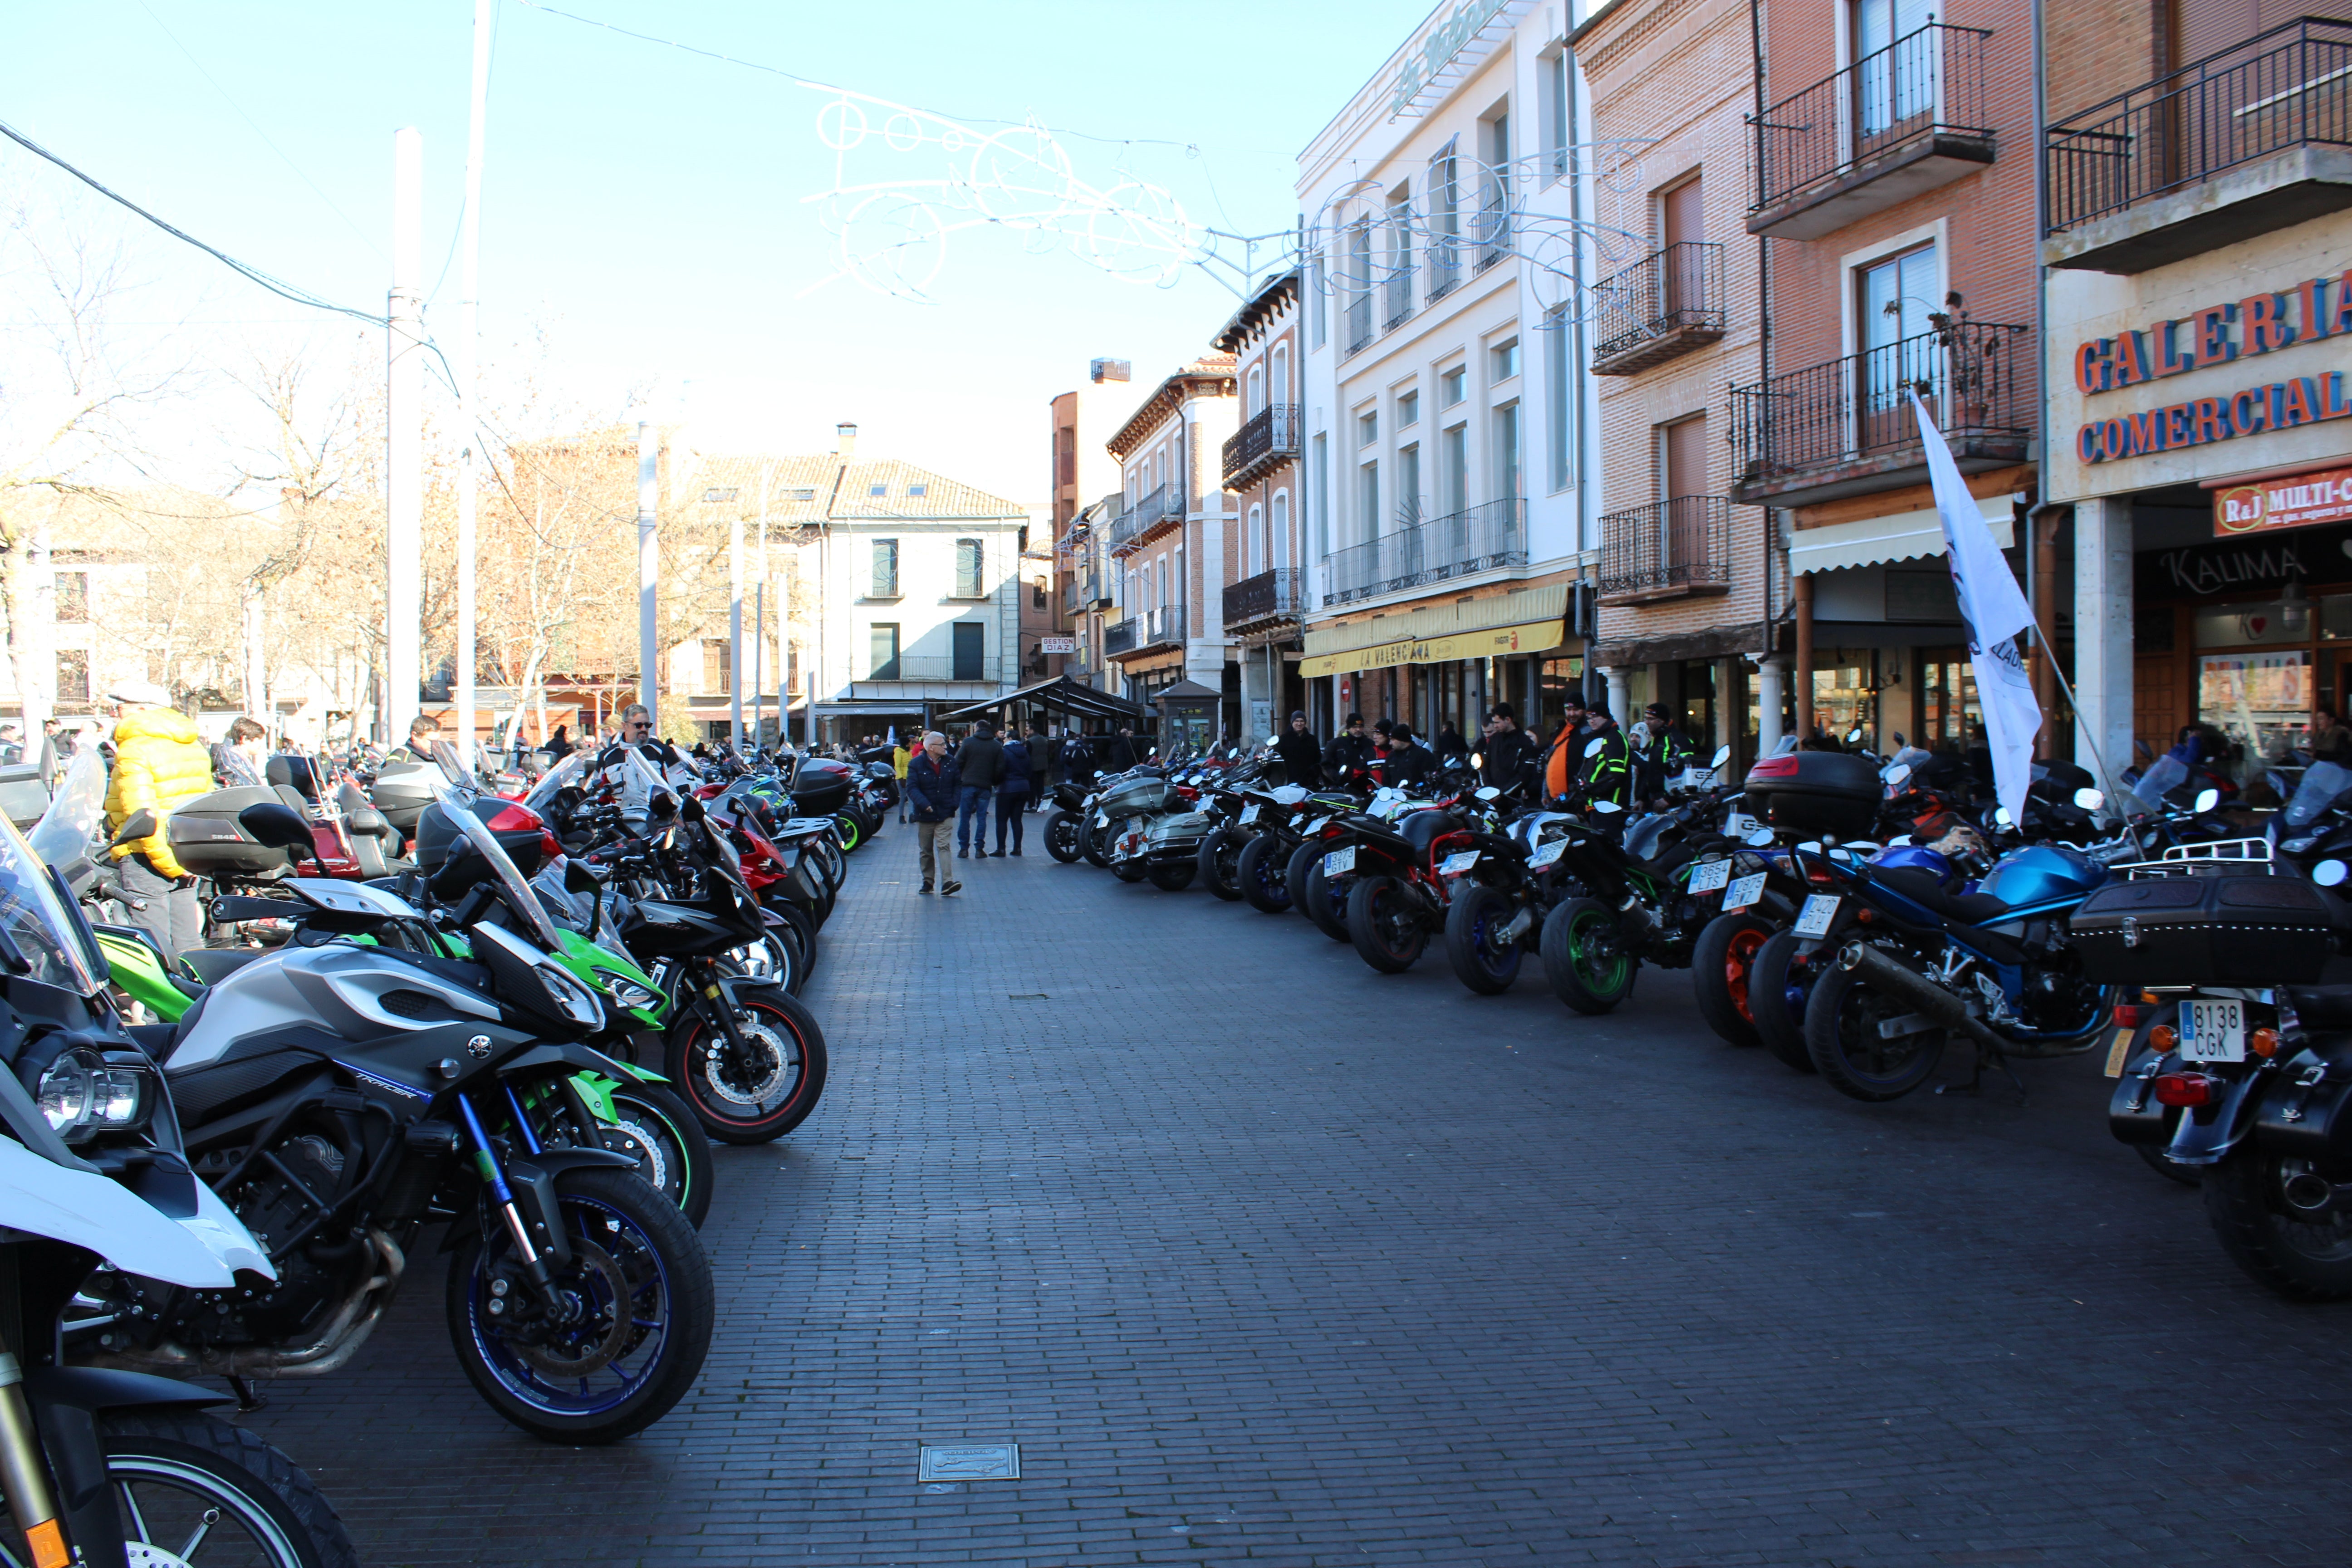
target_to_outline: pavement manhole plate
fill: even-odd
[[[1008,994],[1008,999],[1014,1000],[1043,1000],[1049,999],[1049,994],[1039,993],[1037,994]]]
[[[1021,1479],[1018,1445],[996,1444],[920,1447],[919,1479],[925,1482],[937,1481],[1006,1479]]]

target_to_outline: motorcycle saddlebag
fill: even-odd
[[[2263,876],[2189,876],[2112,883],[2093,892],[2073,913],[2068,926],[2086,979],[2100,984],[2260,986],[2315,983],[2330,952],[2329,914],[2320,889],[2297,879]]]
[[[1744,784],[1748,811],[1767,826],[1811,833],[1828,833],[1842,838],[1868,838],[1874,830],[1884,789],[1875,765],[1866,757],[1830,752],[1802,752],[1760,760],[1750,772]]]
[[[2256,1112],[2253,1139],[2261,1148],[2284,1156],[2311,1160],[2336,1174],[2352,1157],[2352,1037],[2336,1036],[2289,1061],[2278,1080],[2268,1088]]]
[[[435,801],[434,786],[445,778],[436,763],[393,763],[380,772],[369,793],[375,808],[405,837],[414,837],[419,816]]]
[[[165,831],[173,856],[187,871],[199,876],[263,876],[289,868],[288,851],[258,844],[236,819],[244,809],[258,804],[286,805],[278,789],[267,786],[247,786],[216,791],[193,800],[171,812]]]

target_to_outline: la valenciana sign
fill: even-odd
[[[2215,537],[2225,538],[2261,531],[2352,521],[2352,468],[2342,468],[2275,479],[2226,487],[2215,491]]]

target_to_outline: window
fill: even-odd
[[[899,648],[900,625],[896,623],[873,623],[869,627],[868,679],[877,680],[895,680],[899,679]]]
[[[1933,18],[1934,0],[1855,0],[1852,12],[1852,44],[1855,65],[1853,109],[1859,138],[1880,137],[1934,108],[1937,59],[1916,45],[1903,49],[1893,47],[1916,34]]]
[[[1686,497],[1705,496],[1708,491],[1706,419],[1703,414],[1664,426],[1660,433],[1660,500],[1670,501]]]
[[[1370,218],[1359,219],[1349,230],[1346,281],[1349,295],[1347,311],[1346,350],[1351,353],[1366,345],[1371,339],[1372,245]]]
[[[1392,329],[1410,316],[1412,307],[1412,212],[1409,189],[1401,185],[1390,197],[1387,209],[1386,282],[1384,313],[1386,326]]]
[[[1270,528],[1270,550],[1271,564],[1279,567],[1289,563],[1293,552],[1289,536],[1290,493],[1285,490],[1276,492],[1272,502]]]
[[[1248,373],[1246,386],[1247,400],[1245,413],[1253,417],[1265,406],[1264,370],[1261,365],[1253,364]]]
[[[1048,606],[1048,590],[1045,580],[1041,578],[1033,580],[1032,588],[1032,607],[1042,610]]]
[[[1507,380],[1519,374],[1520,347],[1519,340],[1516,336],[1493,346],[1490,350],[1492,379],[1496,382]]]
[[[731,643],[726,639],[703,639],[701,659],[705,692],[731,693],[734,689]],[[711,679],[715,673],[715,683]]]
[[[89,574],[80,572],[58,572],[54,574],[54,620],[59,624],[83,624],[89,622]]]
[[[1541,61],[1542,79],[1541,83],[1549,168],[1553,179],[1565,177],[1570,172],[1573,100],[1569,55],[1562,49]]]
[[[702,498],[704,504],[723,504],[737,501],[740,492],[736,487],[707,489]]]
[[[1248,510],[1246,529],[1247,569],[1245,575],[1255,577],[1265,569],[1266,552],[1264,537],[1264,508],[1254,503]]]
[[[1450,408],[1463,402],[1466,396],[1466,367],[1457,366],[1441,373],[1439,377],[1441,407]]]
[[[1360,521],[1362,541],[1369,542],[1381,535],[1380,489],[1377,462],[1364,463],[1360,469]]]
[[[1396,501],[1397,521],[1401,526],[1413,526],[1423,520],[1423,500],[1421,489],[1421,454],[1419,446],[1415,444],[1401,447],[1397,455]]]
[[[1460,220],[1456,144],[1450,141],[1431,160],[1426,186],[1430,232],[1430,275],[1427,297],[1433,300],[1451,289],[1458,279]]]
[[[906,493],[908,498],[919,499],[927,496],[928,489],[927,484],[919,483],[908,486]]]
[[[1272,373],[1269,381],[1270,401],[1276,403],[1290,402],[1289,353],[1287,342],[1276,345],[1271,357]]]
[[[1507,112],[1498,111],[1482,126],[1485,172],[1482,183],[1478,266],[1483,268],[1496,262],[1507,251],[1511,241],[1510,203],[1511,199],[1509,121]]]
[[[1519,497],[1522,493],[1521,456],[1521,416],[1519,404],[1511,403],[1495,410],[1496,500]]]
[[[1312,504],[1314,508],[1315,548],[1318,554],[1328,554],[1330,548],[1330,506],[1331,469],[1327,434],[1318,433],[1312,439],[1312,457],[1308,473],[1313,490]]]
[[[898,541],[894,539],[877,539],[872,541],[870,597],[880,599],[899,597]]]
[[[1319,350],[1327,344],[1326,297],[1328,291],[1326,268],[1319,250],[1309,262],[1307,303],[1310,323],[1311,347]]]
[[[1856,270],[1856,334],[1863,351],[1863,405],[1859,415],[1868,427],[1864,444],[1874,444],[1894,434],[1876,427],[1887,420],[1910,418],[1904,390],[1913,383],[1933,378],[1937,348],[1926,316],[1936,308],[1937,268],[1935,247],[1929,244]]]
[[[1549,489],[1556,492],[1568,487],[1571,478],[1572,427],[1571,405],[1573,380],[1570,370],[1571,347],[1566,306],[1555,308],[1547,321],[1543,339],[1546,348],[1546,389],[1549,467]]]
[[[1396,424],[1400,430],[1414,426],[1418,420],[1419,392],[1415,390],[1401,394],[1396,400]]]
[[[961,681],[976,681],[984,679],[984,647],[985,627],[979,622],[961,622],[951,623],[952,650],[952,667],[950,679]]]
[[[958,539],[956,545],[956,581],[954,596],[967,598],[983,597],[985,594],[983,576],[983,546],[981,539]]]
[[[1445,430],[1442,437],[1440,482],[1442,486],[1443,515],[1457,515],[1467,510],[1469,488],[1465,425],[1455,425]]]
[[[797,502],[813,502],[816,498],[815,489],[803,487],[793,489],[791,493],[791,500]]]
[[[887,496],[887,483],[874,483],[869,485],[867,495],[872,498],[879,498]]]
[[[60,702],[87,703],[90,698],[88,652],[81,650],[59,650],[57,655],[56,700]]]
[[[1360,415],[1358,418],[1358,437],[1360,447],[1371,446],[1378,438],[1378,424],[1376,412],[1368,411]]]

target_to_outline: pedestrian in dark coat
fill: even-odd
[[[1321,785],[1322,747],[1308,727],[1307,717],[1303,711],[1293,711],[1286,731],[1274,742],[1274,750],[1284,763],[1286,782],[1312,790]]]
[[[975,844],[985,857],[989,810],[993,793],[1003,773],[1005,749],[995,736],[992,725],[984,720],[978,722],[956,754],[962,789],[956,826],[957,858],[965,858]]]
[[[1107,748],[1103,765],[1106,772],[1116,773],[1125,772],[1137,766],[1139,759],[1136,749],[1132,726],[1123,724]]]
[[[1054,744],[1044,728],[1033,725],[1025,745],[1031,787],[1024,804],[1024,811],[1037,811],[1040,798],[1047,793],[1054,782]]]
[[[1350,712],[1343,733],[1335,738],[1324,759],[1324,773],[1332,784],[1342,787],[1347,786],[1354,771],[1369,766],[1379,752],[1372,740],[1365,731],[1363,715]]]
[[[1024,833],[1023,808],[1032,791],[1028,747],[1016,742],[1003,748],[1003,770],[996,788],[995,858],[1004,858],[1008,826],[1011,831],[1011,855],[1020,857]]]
[[[924,737],[924,746],[909,764],[906,786],[915,822],[921,879],[919,892],[931,893],[936,876],[945,875],[940,892],[952,895],[961,886],[950,874],[938,871],[960,804],[961,784],[956,761],[948,754],[944,734],[933,731]]]

